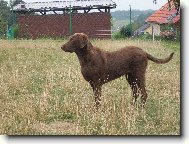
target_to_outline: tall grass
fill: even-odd
[[[113,51],[124,46],[133,45],[138,46],[155,56],[161,58],[168,56],[172,51],[176,52],[173,58],[169,63],[162,65],[158,65],[149,61],[146,76],[146,87],[148,95],[146,106],[144,110],[130,105],[131,97],[131,90],[124,77],[122,77],[104,85],[102,93],[102,106],[97,113],[94,108],[94,99],[92,90],[87,82],[83,78],[80,72],[80,66],[75,54],[66,53],[60,50],[60,46],[66,41],[54,40],[14,40],[12,41],[0,40],[0,130],[0,134],[19,135],[72,135],[180,135],[180,48],[178,44],[176,45],[171,43],[167,44],[161,42],[126,40],[119,40],[115,41],[109,40],[92,40],[93,44],[109,51]]]

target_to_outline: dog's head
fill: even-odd
[[[75,34],[71,36],[68,42],[63,45],[62,45],[61,49],[66,52],[72,52],[70,53],[77,51],[75,50],[84,49],[82,48],[86,47],[89,42],[88,36],[82,33],[75,33]]]

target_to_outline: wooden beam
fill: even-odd
[[[90,8],[86,9],[84,9],[84,13],[87,13],[92,9]]]
[[[53,10],[54,14],[57,14],[55,10]]]
[[[23,14],[25,12],[31,12],[29,11],[35,12],[39,12],[43,15],[46,15],[47,12],[54,12],[52,13],[57,14],[59,10],[61,13],[63,10],[63,13],[69,13],[66,11],[69,11],[69,8],[67,7],[60,8],[54,7],[48,7],[51,9],[45,8],[33,9],[29,10],[31,9],[13,10],[13,12],[17,13],[21,13],[22,10]],[[85,13],[89,13],[92,10],[98,10],[100,12],[110,12],[111,9],[115,7],[99,5],[98,6],[94,6],[82,7],[72,7],[72,10],[75,11],[81,10]]]
[[[98,8],[99,11],[102,12],[104,12],[102,10]]]
[[[43,15],[46,15],[46,10],[42,11],[39,12]]]
[[[44,15],[42,11],[39,12],[43,15]]]
[[[153,42],[155,40],[154,27],[154,25],[152,25],[152,34]]]

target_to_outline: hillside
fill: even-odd
[[[113,25],[112,29],[116,30],[120,28],[125,25],[129,24],[130,18],[130,12],[128,9],[127,11],[123,10],[122,11],[118,10],[120,11],[111,12],[112,17],[112,21]],[[150,16],[153,12],[154,14],[154,10],[143,10],[145,11],[137,10],[132,10],[131,15],[131,19],[132,23],[137,23],[137,27],[135,28],[137,28],[142,25],[143,25],[143,24],[148,16]]]

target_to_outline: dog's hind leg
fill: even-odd
[[[126,76],[126,78],[128,82],[129,83],[132,90],[133,96],[133,98],[131,104],[135,104],[137,99],[140,94],[141,96],[141,106],[144,107],[147,97],[147,95],[145,87],[145,72],[143,73],[142,74],[140,70],[139,72],[141,73],[135,72],[137,73],[128,73]]]
[[[139,95],[139,94],[137,90],[137,85],[135,80],[136,80],[134,76],[130,73],[126,74],[128,75],[124,75],[126,76],[126,80],[127,80],[131,88],[133,97],[132,98],[131,104],[134,105],[135,104],[137,99]]]

